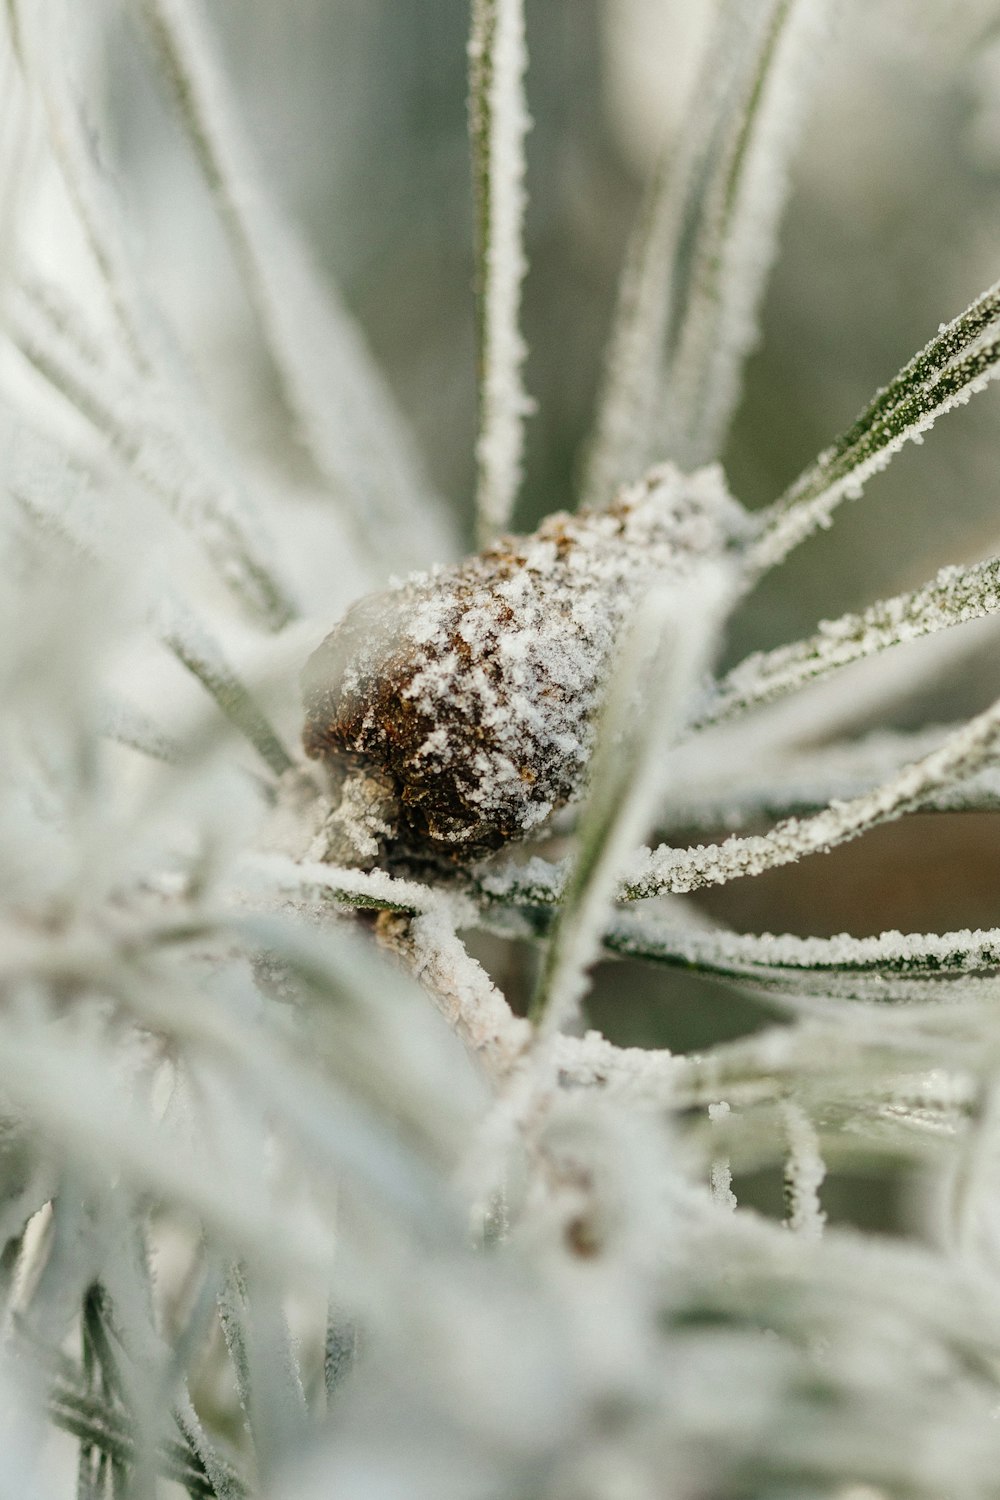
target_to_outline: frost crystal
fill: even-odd
[[[341,767],[345,755],[389,778],[399,799],[396,844],[404,853],[474,858],[528,833],[582,790],[606,674],[622,626],[652,584],[689,579],[693,566],[730,548],[745,531],[745,514],[727,492],[717,467],[684,478],[673,466],[661,466],[640,484],[624,489],[604,513],[552,516],[531,537],[508,537],[457,567],[412,576],[396,588],[356,604],[311,658],[303,678],[307,708],[306,751]]]

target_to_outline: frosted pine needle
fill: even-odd
[[[1000,369],[1000,345],[995,337],[1000,323],[1000,283],[988,289],[961,314],[940,328],[937,335],[876,395],[851,426],[804,471],[784,495],[758,517],[759,534],[748,554],[748,569],[751,578],[772,568],[818,527],[828,525],[833,512],[844,499],[859,498],[868,479],[885,467],[908,442],[920,442],[939,416],[965,403],[995,379]]]
[[[960,776],[970,775],[993,755],[1000,732],[1000,704],[996,704],[953,734],[943,745],[871,791],[847,803],[835,803],[808,820],[789,820],[765,835],[733,836],[720,844],[687,849],[661,848],[638,857],[624,882],[623,893],[631,899],[642,899],[665,889],[677,893],[754,874],[792,862],[805,855],[829,849],[902,814]]]
[[[448,556],[454,545],[444,514],[429,489],[418,455],[382,374],[374,364],[362,334],[329,286],[323,283],[295,229],[281,217],[260,177],[212,37],[196,0],[134,0],[145,15],[161,51],[165,75],[235,251],[277,371],[283,397],[316,466],[365,549],[381,561],[387,544],[397,567]]]
[[[731,670],[719,685],[701,723],[714,723],[776,699],[853,662],[926,635],[996,613],[1000,606],[1000,559],[992,558],[968,567],[951,566],[940,570],[933,580],[919,588],[872,605],[862,612],[822,622],[816,634],[804,640],[751,656]]]
[[[810,77],[817,61],[824,5],[812,0],[728,0],[718,7],[688,108],[685,131],[672,159],[664,161],[648,191],[626,265],[583,493],[586,505],[601,505],[617,484],[632,477],[652,460],[669,456],[690,469],[718,457],[739,391],[743,363],[756,339],[757,310],[774,255],[776,232],[787,189],[786,165]]]
[[[521,370],[526,351],[519,324],[522,281],[527,267],[522,237],[525,206],[524,171],[524,138],[530,123],[522,84],[527,62],[524,38],[523,0],[472,0],[472,33],[469,43],[469,119],[476,226],[479,425],[476,453],[478,471],[476,505],[479,543],[484,546],[509,524],[521,479],[524,421],[533,406],[523,390]]]

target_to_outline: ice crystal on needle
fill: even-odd
[[[459,566],[412,576],[394,589],[357,603],[309,660],[303,679],[307,709],[306,751],[341,772],[341,804],[352,801],[356,777],[377,781],[394,807],[395,828],[388,844],[406,854],[478,857],[536,829],[554,809],[574,799],[583,788],[604,681],[622,624],[654,581],[687,579],[694,565],[736,546],[745,529],[744,511],[728,494],[718,467],[686,477],[664,464],[639,484],[625,488],[603,513],[554,514],[530,537],[507,537]]]

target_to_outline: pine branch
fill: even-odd
[[[294,761],[247,687],[232,667],[206,625],[175,599],[162,630],[162,640],[177,658],[211,695],[224,715],[254,747],[275,776],[279,777],[294,766]]]
[[[961,727],[953,724],[909,732],[877,732],[856,740],[808,749],[779,751],[729,772],[715,767],[703,778],[686,779],[663,807],[658,825],[663,828],[716,830],[726,826],[738,827],[749,822],[780,819],[819,812],[833,801],[843,802],[866,794],[903,767],[936,749]],[[1000,809],[1000,769],[988,766],[959,781],[927,792],[913,810],[923,813],[985,812]]]
[[[621,910],[604,934],[607,952],[726,978],[759,990],[789,997],[808,995],[879,1002],[925,1000],[948,1004],[968,987],[993,980],[1000,969],[1000,929],[933,934],[888,932],[874,938],[801,938],[788,935],[744,935],[664,926],[654,915],[637,910]]]

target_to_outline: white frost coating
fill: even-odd
[[[997,617],[986,617],[959,631],[941,631],[909,644],[905,673],[891,651],[863,658],[843,670],[806,685],[789,697],[775,700],[743,718],[726,721],[693,737],[681,754],[681,773],[699,784],[726,779],[735,763],[766,780],[779,757],[798,753],[798,747],[825,743],[884,717],[891,706],[907,701],[924,688],[963,668],[971,652],[1000,642]]]
[[[786,1221],[788,1228],[809,1238],[815,1239],[821,1237],[826,1217],[820,1205],[819,1190],[826,1175],[826,1166],[821,1154],[816,1130],[809,1118],[798,1104],[788,1100],[782,1109],[788,1149],[784,1172],[784,1183],[786,1206]]]
[[[254,747],[276,777],[280,777],[292,767],[293,761],[273,727],[248,688],[230,663],[224,650],[207,623],[176,596],[164,598],[155,612],[154,624],[163,643],[210,694],[221,711]]]
[[[44,525],[61,530],[82,552],[111,560],[120,568],[128,559],[127,544],[131,539],[124,535],[120,515],[112,500],[113,488],[105,475],[92,474],[81,462],[48,437],[13,415],[0,401],[0,450],[3,456],[3,483],[8,495],[35,514]],[[147,593],[153,586],[149,573],[144,576],[144,589]]]
[[[172,763],[178,762],[183,754],[181,746],[157,725],[142,711],[130,703],[117,698],[104,700],[100,706],[99,731],[102,735],[152,758]]]
[[[134,534],[119,524],[113,508],[109,508],[94,479],[54,444],[22,424],[9,421],[0,407],[0,444],[6,439],[9,493],[42,525],[53,529],[98,566],[134,572]],[[239,677],[209,626],[176,592],[168,588],[155,563],[143,575],[143,592],[148,622],[161,641],[209,693],[226,716],[250,742],[276,775],[281,775],[293,762],[245,683]],[[166,759],[176,759],[178,747],[133,716],[117,725],[105,721],[105,730],[118,738]]]
[[[712,1161],[710,1169],[710,1186],[713,1199],[717,1206],[734,1213],[738,1205],[737,1199],[732,1187],[732,1171],[729,1156],[719,1156]],[[708,1114],[710,1122],[714,1125],[726,1122],[731,1114],[731,1107],[727,1101],[716,1101],[708,1105]]]
[[[5,290],[13,274],[24,205],[37,173],[37,144],[35,126],[35,110],[19,75],[9,25],[0,21],[0,155],[0,284]]]
[[[705,726],[769,702],[857,660],[953,626],[1000,611],[1000,559],[992,558],[967,567],[952,566],[941,569],[932,580],[916,589],[873,604],[863,612],[821,622],[816,634],[798,642],[750,656],[736,666],[720,683],[700,723]]]
[[[994,284],[952,322],[942,325],[938,333],[874,399],[853,425],[800,476],[782,497],[758,516],[759,534],[746,553],[747,577],[752,580],[778,563],[817,528],[828,526],[833,512],[843,499],[859,498],[868,479],[886,467],[908,441],[920,442],[939,416],[967,402],[1000,373],[1000,283]]]
[[[775,236],[786,192],[786,165],[816,46],[817,23],[827,7],[814,0],[729,0],[721,7],[693,92],[688,125],[674,160],[662,166],[650,188],[624,272],[592,450],[584,483],[584,503],[596,506],[655,457],[668,455],[689,468],[716,456],[737,395],[742,362],[755,340],[757,307],[773,257]]]
[[[368,552],[402,566],[453,555],[456,544],[438,502],[431,494],[414,444],[357,326],[314,269],[306,248],[269,200],[237,121],[237,110],[197,6],[186,0],[140,0],[161,48],[185,124],[229,234],[274,361],[285,401],[299,427],[303,442]]]
[[[156,361],[161,346],[161,331],[147,291],[135,273],[133,259],[121,229],[122,215],[109,181],[102,172],[63,64],[67,49],[69,18],[65,6],[43,5],[31,0],[14,0],[10,8],[12,29],[20,57],[45,114],[49,143],[92,254],[102,276],[119,325],[123,346],[136,366],[143,368]]]
[[[713,1200],[719,1207],[734,1213],[738,1206],[738,1201],[732,1187],[732,1171],[729,1157],[719,1157],[712,1162],[710,1172],[710,1183]]]
[[[763,836],[732,837],[719,844],[683,849],[661,846],[655,851],[646,850],[637,858],[627,876],[623,893],[631,899],[640,899],[664,890],[680,893],[750,875],[793,862],[804,855],[829,849],[913,808],[930,793],[976,771],[991,754],[1000,733],[1000,701],[962,727],[940,747],[869,792],[848,802],[835,803],[807,820],[788,819]]]
[[[526,350],[519,326],[521,287],[526,268],[523,240],[525,155],[524,139],[530,123],[522,84],[527,62],[524,34],[523,0],[473,0],[469,61],[470,85],[469,111],[477,221],[479,357],[479,431],[476,446],[478,473],[476,500],[480,546],[484,545],[509,524],[521,478],[524,418],[534,407],[523,389],[521,372]]]
[[[113,349],[103,349],[75,310],[67,308],[54,288],[34,285],[31,298],[11,299],[7,319],[22,318],[23,352],[99,429],[156,494],[200,538],[226,584],[270,629],[279,629],[297,614],[295,605],[275,569],[273,539],[262,534],[248,488],[230,451],[136,264],[121,205],[97,159],[95,146],[63,64],[71,21],[64,4],[38,5],[15,0],[10,21],[24,67],[43,104],[49,143],[118,322],[120,338]],[[140,406],[145,410],[146,424],[134,420]],[[131,435],[126,413],[134,419]]]

